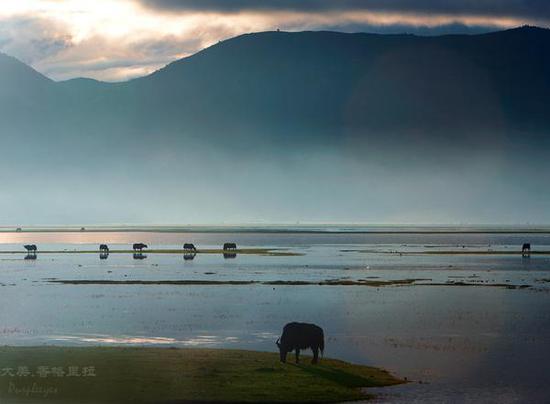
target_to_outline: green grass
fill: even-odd
[[[0,347],[0,369],[11,368],[16,371],[20,366],[26,366],[33,373],[40,366],[63,368],[66,372],[69,366],[81,368],[94,366],[96,377],[62,377],[50,375],[44,377],[0,376],[0,403],[30,403],[53,402],[80,403],[193,402],[202,401],[225,402],[332,402],[362,399],[366,397],[360,387],[379,387],[404,383],[384,370],[356,365],[333,359],[321,359],[320,365],[309,365],[309,357],[303,357],[303,364],[297,365],[293,363],[281,364],[276,353],[235,350],[209,349],[137,348],[101,347],[71,348],[65,347]],[[20,388],[34,384],[43,390],[49,388],[51,392],[45,399],[44,394],[32,393],[27,396],[23,393],[15,394],[14,387]]]

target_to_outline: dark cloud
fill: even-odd
[[[436,0],[296,0],[136,0],[142,4],[150,7],[172,11],[211,11],[228,12],[251,11],[289,11],[312,12],[343,11],[370,11],[416,13],[432,13],[458,15],[469,15],[526,18],[540,20],[550,19],[550,1],[546,0],[450,0],[446,1]]]

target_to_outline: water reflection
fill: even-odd
[[[196,254],[197,253],[185,253],[183,256],[183,257],[185,261],[192,260],[195,258]]]
[[[32,252],[31,252],[27,254],[24,259],[27,260],[36,260],[37,258],[37,257],[36,253]]]
[[[107,252],[101,252],[99,256],[100,260],[104,260],[108,259],[109,255],[109,253]]]
[[[132,345],[170,345],[193,346],[207,346],[222,345],[230,343],[240,343],[240,338],[232,336],[200,335],[182,339],[167,337],[133,336],[90,335],[62,335],[60,336],[51,336],[47,339],[51,341],[72,342],[87,344]]]
[[[224,252],[223,255],[224,259],[233,259],[237,257],[237,254],[235,253],[228,252]]]
[[[139,252],[140,253],[135,253],[133,254],[133,258],[136,260],[143,260],[147,258],[147,255],[143,253]]]

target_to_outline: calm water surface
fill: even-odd
[[[550,250],[550,236],[542,234],[404,234],[154,233],[82,233],[0,233],[0,251],[23,251],[17,254],[0,254],[0,344],[13,345],[57,344],[66,345],[129,344],[239,348],[275,351],[274,342],[286,321],[314,322],[325,328],[327,356],[386,368],[414,383],[380,391],[380,402],[549,402],[550,372],[550,255],[541,254],[522,259],[521,255],[434,255],[426,251],[515,251],[527,240],[535,251]],[[101,261],[98,254],[38,254],[36,260],[25,260],[22,244],[33,242],[43,250],[95,250],[100,242],[122,249],[135,242],[145,242],[152,248],[180,247],[183,242],[192,242],[201,247],[218,247],[225,241],[235,241],[239,246],[281,248],[302,254],[298,256],[269,256],[241,255],[229,260],[220,255],[198,255],[191,261],[178,254],[151,254],[139,261],[130,254],[112,254]],[[101,285],[66,285],[51,283],[51,279],[74,280],[294,280],[311,281],[352,279],[394,280],[421,279],[411,286],[269,286],[260,284],[243,286]],[[529,286],[520,290],[489,286],[496,283]],[[450,282],[465,282],[473,286],[433,286]]]

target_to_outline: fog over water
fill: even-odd
[[[109,161],[103,160],[101,147],[92,150],[98,157],[84,155],[78,164],[68,155],[67,162],[30,157],[22,153],[14,153],[19,162],[9,163],[10,158],[2,160],[3,196],[0,200],[0,224],[17,226],[28,225],[138,223],[176,224],[197,223],[269,223],[305,221],[318,222],[408,223],[502,223],[506,224],[545,223],[549,221],[547,206],[550,201],[549,190],[545,187],[547,163],[531,152],[529,162],[520,157],[513,157],[514,161],[496,153],[468,156],[426,156],[419,153],[397,157],[388,153],[360,160],[342,150],[311,150],[306,154],[293,153],[269,155],[253,151],[225,153],[212,149],[183,146],[173,150],[158,150],[144,146],[144,150],[139,150],[129,156],[120,155]]]
[[[15,59],[0,54],[0,132],[4,152],[0,161],[0,225],[30,225],[237,223],[353,222],[376,223],[499,223],[503,224],[550,223],[550,189],[547,184],[550,119],[546,109],[550,87],[550,30],[526,27],[488,34],[429,37],[406,35],[347,34],[334,32],[264,32],[228,39],[185,59],[178,60],[151,75],[119,84],[80,79],[56,83]]]

